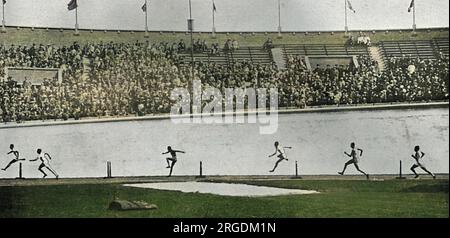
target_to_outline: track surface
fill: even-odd
[[[364,181],[366,180],[364,176],[350,175],[341,176],[337,175],[306,175],[301,177],[289,176],[205,176],[204,178],[200,178],[193,176],[184,176],[162,177],[158,176],[152,177],[128,177],[106,178],[64,178],[56,180],[51,178],[41,179],[4,179],[0,180],[0,186],[38,186],[59,185],[82,184],[111,184],[134,183],[168,182],[199,181],[240,181],[244,180],[249,181],[259,181],[263,180],[267,181],[274,180],[291,180],[295,179],[308,180],[359,180]],[[372,175],[369,181],[379,181],[396,179],[397,175]],[[437,179],[448,180],[449,178],[449,174],[437,174]],[[427,175],[421,175],[420,180],[427,179],[427,180],[432,178]],[[407,179],[414,179],[412,175],[403,175]]]

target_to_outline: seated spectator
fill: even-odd
[[[224,45],[224,51],[231,51],[232,49],[232,43],[231,39],[227,39],[227,40]]]
[[[273,43],[271,38],[268,38],[263,45],[263,49],[269,50],[273,48]]]
[[[369,37],[365,35],[358,37],[357,44],[360,45],[369,47],[371,45],[371,41],[370,37]]]
[[[182,38],[178,44],[178,49],[176,50],[180,53],[186,51],[186,46]]]
[[[355,45],[355,43],[356,43],[354,38],[353,35],[351,35],[348,40],[347,40],[345,44],[346,46],[350,46],[351,47]]]
[[[208,46],[205,40],[203,40],[201,44],[201,48],[202,52],[207,52],[208,50]]]
[[[231,44],[233,52],[234,51],[238,50],[239,48],[239,44],[237,40],[235,39],[234,38]]]
[[[220,55],[220,53],[219,44],[217,43],[213,43],[211,47],[210,54],[213,55]]]

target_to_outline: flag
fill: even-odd
[[[355,14],[356,12],[353,8],[349,0],[347,0],[347,2],[349,10],[353,11]]]
[[[415,6],[414,0],[412,0],[408,9],[408,12],[411,12],[411,9],[416,7]]]
[[[216,6],[214,2],[213,3],[213,11],[216,12],[217,12]]]
[[[7,4],[6,3],[6,0],[3,0],[3,5]]]
[[[70,11],[76,9],[78,7],[77,2],[77,0],[71,0],[68,5],[68,10]]]
[[[145,3],[141,8],[143,12],[146,12],[147,10],[147,4]]]

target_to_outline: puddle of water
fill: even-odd
[[[220,183],[196,182],[165,182],[163,183],[154,183],[132,184],[125,184],[124,186],[140,188],[146,188],[162,190],[166,190],[179,191],[189,193],[204,193],[225,196],[257,197],[271,196],[292,195],[315,194],[320,192],[310,190],[290,189],[280,188],[261,186],[242,184]]]

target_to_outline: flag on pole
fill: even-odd
[[[349,0],[347,0],[348,8],[350,10],[354,12],[355,14],[356,12],[352,6]]]
[[[145,2],[144,4],[141,8],[143,12],[146,12],[147,10],[147,5]]]
[[[70,11],[76,9],[78,7],[77,2],[77,0],[71,0],[68,5],[68,10]]]
[[[416,7],[415,6],[414,0],[412,0],[408,9],[408,12],[411,12],[411,9]]]
[[[217,12],[216,6],[214,2],[213,3],[213,11],[216,12]]]
[[[3,0],[3,5],[7,4],[6,3],[6,0]]]

